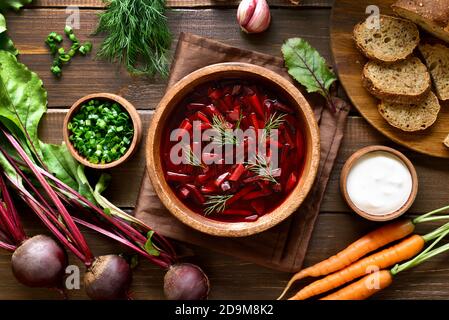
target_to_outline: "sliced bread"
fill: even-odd
[[[445,142],[443,142],[445,146],[449,148],[449,134],[444,141]]]
[[[382,15],[380,17],[380,29],[370,28],[367,21],[357,24],[354,29],[353,36],[356,44],[359,49],[367,58],[388,63],[396,62],[405,59],[412,54],[420,41],[418,27],[413,23],[404,19]]]
[[[433,45],[427,44],[419,45],[419,49],[424,59],[430,73],[434,86],[437,95],[440,100],[444,101],[449,100],[449,48],[443,45],[439,44]]]
[[[417,104],[401,104],[385,102],[382,102],[377,106],[380,113],[389,124],[404,131],[409,132],[424,130],[433,125],[437,118],[440,110],[440,105],[438,99],[432,91],[428,96],[425,101]]]
[[[399,0],[392,5],[393,10],[399,15],[416,23],[424,29],[439,38],[449,43],[449,0]]]
[[[362,77],[364,87],[373,95],[383,101],[408,104],[423,101],[427,96],[431,88],[431,83],[430,76],[425,65],[417,57],[412,57],[403,61],[392,64],[385,64],[373,61],[369,61],[364,67]]]

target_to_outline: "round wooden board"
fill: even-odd
[[[352,31],[355,24],[366,19],[367,15],[365,12],[367,5],[377,5],[380,9],[380,14],[394,14],[390,7],[394,0],[361,0],[357,1],[349,0],[336,0],[333,9],[331,19],[331,49],[333,54],[336,71],[342,84],[353,104],[367,121],[378,130],[392,140],[415,151],[432,156],[445,158],[449,158],[449,149],[444,146],[442,142],[449,133],[449,105],[443,105],[437,122],[430,128],[422,132],[408,133],[403,132],[389,125],[382,117],[377,110],[378,101],[363,88],[361,79],[362,69],[367,59],[361,55],[355,46],[352,36]]]

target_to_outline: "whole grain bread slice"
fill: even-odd
[[[424,59],[433,81],[434,87],[437,95],[440,100],[444,101],[449,100],[449,48],[443,45],[439,44],[432,45],[430,44],[423,44],[419,46],[419,50],[421,53]]]
[[[413,23],[403,19],[384,15],[380,15],[380,29],[371,26],[368,19],[356,25],[353,31],[353,36],[356,44],[359,49],[367,58],[388,63],[391,63],[403,60],[410,56],[420,41],[418,27]]]
[[[416,23],[424,29],[439,38],[449,43],[449,0],[398,0],[392,6],[393,10],[399,15]]]
[[[424,130],[434,124],[438,116],[440,109],[439,100],[433,92],[430,92],[424,102],[413,104],[401,104],[385,102],[382,102],[377,106],[380,113],[389,124],[401,130],[408,132],[412,132]]]
[[[426,67],[417,57],[411,57],[407,59],[393,64],[386,64],[373,61],[367,62],[363,70],[362,79],[364,87],[372,94],[381,100],[394,103],[401,103],[408,104],[423,101],[427,96],[431,89],[431,79]]]

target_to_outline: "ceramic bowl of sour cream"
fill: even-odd
[[[386,221],[394,219],[405,213],[413,203],[416,197],[418,189],[418,179],[416,171],[410,160],[397,150],[383,146],[370,146],[361,149],[356,152],[348,159],[343,168],[341,176],[341,189],[344,197],[351,209],[364,218],[374,221]]]

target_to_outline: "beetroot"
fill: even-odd
[[[132,279],[132,274],[130,266],[125,259],[117,255],[107,255],[96,258],[91,267],[85,273],[84,281],[85,291],[90,298],[96,300],[109,300],[124,299],[128,297],[128,292]]]
[[[66,253],[59,244],[49,237],[44,235],[38,235],[27,240],[20,246],[15,251],[12,256],[12,271],[17,280],[23,284],[30,287],[37,287],[60,288],[62,284],[63,279],[68,262]]]
[[[208,279],[202,269],[195,265],[187,263],[177,264],[170,267],[164,278],[164,291],[165,295],[168,300],[200,300],[207,299],[210,289],[210,284]]]

